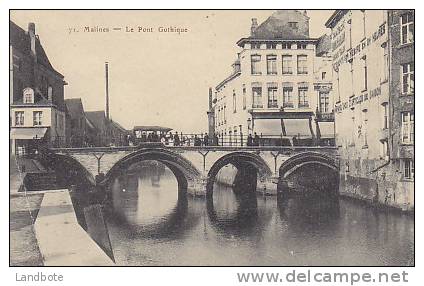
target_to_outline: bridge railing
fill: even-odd
[[[166,146],[225,146],[234,147],[257,146],[334,146],[335,144],[334,138],[329,138],[315,139],[310,136],[303,136],[299,134],[295,136],[273,135],[264,134],[246,135],[241,133],[237,134],[217,135],[211,138],[204,133],[173,133],[175,134],[153,138],[134,138],[130,144],[135,145],[148,142],[158,142],[162,143]]]

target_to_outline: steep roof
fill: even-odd
[[[257,27],[249,37],[240,39],[236,44],[241,45],[246,41],[265,40],[312,40],[309,36],[309,17],[303,12],[296,10],[277,10],[267,19]],[[299,25],[297,29],[289,26],[289,22],[298,22]]]
[[[23,54],[27,56],[31,56],[31,42],[30,35],[23,29],[11,21],[9,21],[10,35],[9,40],[9,44],[14,48],[18,50]],[[37,34],[35,41],[35,49],[37,56],[37,62],[55,73],[59,76],[63,78],[64,76],[56,70],[55,70],[50,62],[42,45]]]
[[[85,112],[85,114],[89,121],[93,124],[96,129],[102,130],[106,130],[106,117],[104,111],[88,111],[90,112]]]
[[[112,120],[110,121],[112,126],[113,126],[117,129],[118,129],[123,132],[127,133],[129,131],[127,130],[118,123]]]
[[[319,38],[318,41],[316,49],[316,55],[319,56],[323,55],[330,52],[331,50],[331,39],[329,35],[325,34]]]
[[[84,110],[81,98],[70,98],[72,99],[67,99],[65,100],[65,104],[69,114],[71,117],[72,118],[81,117],[79,116],[84,115]]]

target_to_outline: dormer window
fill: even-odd
[[[298,29],[298,22],[288,22],[289,27],[293,29]]]
[[[33,89],[29,88],[25,88],[23,91],[23,103],[34,103],[34,93]]]

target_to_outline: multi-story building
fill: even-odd
[[[414,171],[413,158],[414,118],[414,78],[413,11],[363,10],[338,10],[326,21],[326,26],[332,29],[331,39],[333,62],[333,88],[335,95],[336,144],[339,148],[340,160],[340,192],[350,196],[405,209],[414,208],[413,187],[413,175]]]
[[[64,84],[65,86],[64,76],[54,69],[49,60],[42,46],[39,38],[35,31],[35,23],[29,23],[27,32],[12,22],[10,22],[10,104],[11,152],[14,154],[27,154],[36,153],[40,146],[52,145],[57,146],[62,146],[66,144],[65,131],[65,121]]]
[[[214,116],[215,132],[224,144],[240,144],[244,135],[251,134],[256,134],[261,137],[261,145],[294,144],[293,137],[296,137],[296,142],[303,141],[302,144],[329,144],[334,134],[334,123],[331,80],[332,72],[329,54],[329,37],[313,38],[309,37],[309,18],[306,11],[292,10],[282,10],[274,13],[259,26],[256,19],[252,19],[251,35],[240,39],[236,44],[241,48],[236,61],[232,64],[233,69],[232,74],[216,86],[212,109],[208,112]]]

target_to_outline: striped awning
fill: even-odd
[[[11,139],[22,139],[27,140],[38,139],[42,139],[46,133],[47,129],[46,127],[42,128],[36,128],[38,127],[33,128],[27,127],[22,127],[20,128],[13,128],[11,131],[10,135]]]

